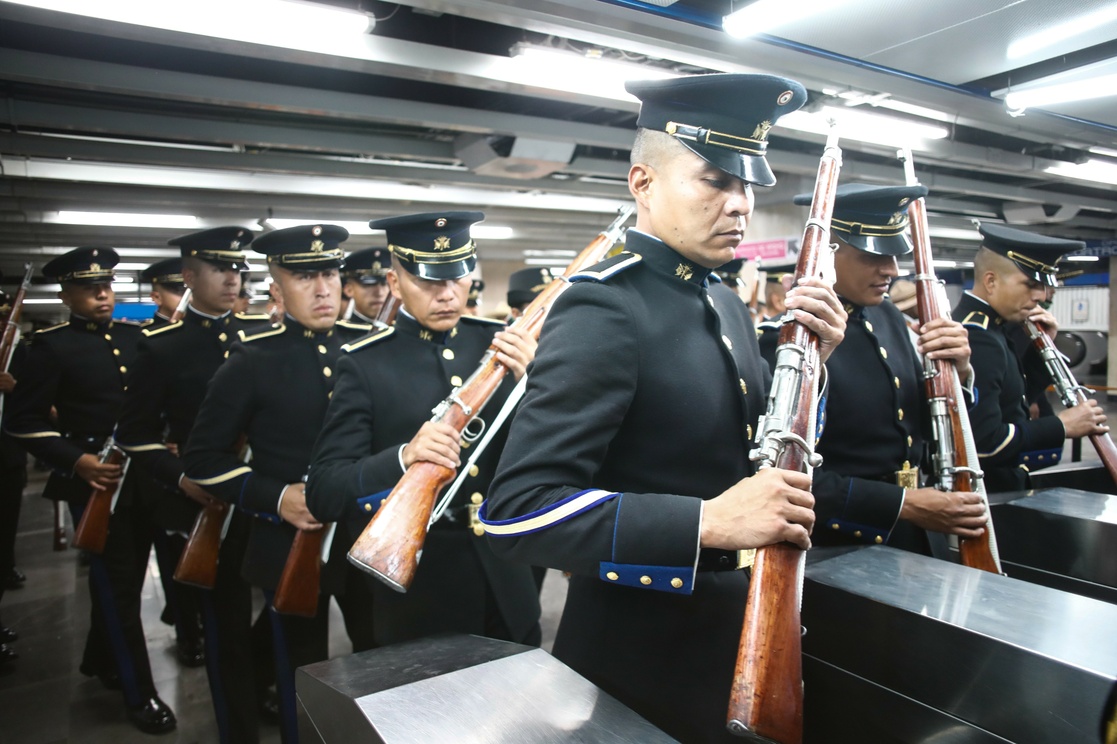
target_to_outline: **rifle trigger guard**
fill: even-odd
[[[471,444],[477,441],[483,434],[486,428],[486,421],[478,417],[471,419],[462,432],[461,439]],[[474,424],[478,425],[474,429]]]

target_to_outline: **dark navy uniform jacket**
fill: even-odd
[[[218,318],[207,317],[189,307],[182,320],[172,324],[161,318],[144,327],[137,357],[128,375],[128,389],[115,434],[116,441],[163,489],[151,496],[157,499],[154,510],[156,522],[164,529],[182,531],[191,530],[200,506],[179,490],[179,482],[183,472],[181,457],[168,450],[166,442],[178,444],[180,453],[184,449],[210,381],[227,356],[240,330],[261,326],[267,317],[226,314]]]
[[[907,466],[918,468],[924,457],[924,437],[929,425],[921,362],[913,346],[903,316],[890,301],[871,307],[844,305],[849,316],[844,339],[827,360],[828,379],[825,420],[816,451],[823,456],[823,466],[814,470],[812,492],[816,499],[816,526],[811,540],[817,545],[899,542],[901,547],[926,551],[925,540],[915,528],[898,522],[904,490],[897,485],[895,472]],[[762,349],[771,364],[774,359],[780,326],[766,323],[760,327]],[[890,542],[894,528],[900,530]]]
[[[18,384],[5,403],[5,428],[30,454],[46,461],[54,470],[43,493],[46,498],[84,504],[91,493],[91,487],[73,472],[80,455],[97,453],[111,434],[124,396],[126,377],[135,357],[141,331],[139,325],[118,321],[96,323],[72,314],[69,321],[37,332],[30,339],[26,354],[19,366]],[[51,406],[57,410],[57,422],[51,419]],[[122,498],[132,490],[123,489]]]
[[[314,442],[321,428],[335,381],[336,365],[343,343],[358,333],[349,326],[337,326],[326,332],[312,332],[288,316],[281,325],[251,332],[241,331],[227,361],[217,371],[195,420],[183,460],[186,475],[215,496],[254,517],[242,572],[247,582],[267,590],[275,590],[297,530],[279,518],[278,511],[279,498],[287,485],[302,481],[306,474]],[[243,433],[251,450],[251,464],[242,463],[237,445]],[[332,569],[323,577],[324,586],[335,573]]]
[[[1061,456],[1065,432],[1062,422],[1054,415],[1029,420],[1026,378],[1012,342],[1006,337],[1005,322],[989,304],[967,292],[953,311],[953,317],[967,327],[972,352],[971,363],[975,371],[978,400],[971,414],[972,427],[987,490],[991,492],[1024,489],[1027,485],[1027,470],[1056,464]]]
[[[317,443],[307,488],[309,508],[318,519],[347,524],[346,546],[353,543],[403,474],[399,451],[432,416],[432,409],[473,373],[502,323],[466,316],[447,333],[431,332],[402,310],[392,327],[350,345],[339,363],[339,379],[323,432]],[[396,593],[371,576],[377,643],[386,644],[448,631],[492,635],[493,627],[486,627],[486,614],[496,610],[512,640],[526,640],[536,630],[540,612],[537,591],[529,567],[498,560],[487,544],[468,527],[467,506],[473,493],[487,494],[493,467],[504,437],[496,436],[442,519],[435,523],[428,535],[414,581],[406,594]],[[487,420],[497,414],[515,382],[509,374],[481,414]],[[469,448],[462,447],[462,460],[469,458]]]
[[[554,655],[682,741],[736,740],[725,732],[725,718],[747,592],[747,576],[735,568],[736,555],[698,549],[702,504],[754,472],[748,456],[758,416],[764,409],[771,374],[759,351],[747,306],[704,268],[690,262],[657,239],[629,229],[625,252],[581,273],[553,307],[545,323],[524,399],[516,414],[485,511],[490,543],[501,556],[573,572]]]

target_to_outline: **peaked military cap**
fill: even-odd
[[[113,269],[119,261],[119,256],[113,249],[104,247],[79,247],[53,259],[42,268],[43,275],[64,284],[98,284],[111,282],[114,277]]]
[[[1028,277],[1052,287],[1057,286],[1056,267],[1063,255],[1085,249],[1085,243],[1081,241],[1058,238],[1032,233],[1002,225],[982,222],[978,228],[983,237],[982,246],[1013,261],[1016,266]]]
[[[436,280],[457,280],[469,275],[476,267],[476,246],[470,235],[471,225],[484,219],[484,213],[477,211],[453,211],[425,213],[374,220],[369,222],[370,228],[383,230],[387,233],[388,247],[406,271],[423,279]]]
[[[507,302],[510,307],[516,307],[528,304],[536,298],[553,280],[553,276],[548,268],[525,268],[510,274],[507,295]]]
[[[835,197],[830,230],[844,241],[854,247],[872,254],[888,256],[901,256],[912,252],[913,247],[907,235],[909,221],[907,209],[912,200],[926,196],[928,189],[922,185],[908,186],[874,186],[866,184],[852,183],[839,186]],[[798,205],[811,205],[813,194],[807,193],[795,196],[793,202]]]
[[[174,238],[167,244],[179,247],[183,258],[200,258],[223,269],[242,270],[247,269],[246,257],[241,249],[253,242],[253,233],[246,228],[235,226],[227,226],[203,230]]]
[[[739,277],[739,273],[744,265],[744,259],[734,259],[714,269],[714,273],[719,276],[722,280],[735,283]]]
[[[182,272],[182,259],[178,257],[165,259],[152,264],[142,271],[140,277],[142,282],[161,285],[181,290],[184,284]]]
[[[484,281],[480,279],[473,279],[467,296],[467,307],[476,307],[479,303],[481,294],[485,287]]]
[[[799,109],[808,99],[803,85],[789,79],[772,75],[724,73],[681,77],[665,80],[627,82],[626,90],[641,100],[638,127],[670,134],[690,150],[720,169],[749,183],[764,186],[773,186],[777,181],[765,157],[768,133],[780,116]]]
[[[339,245],[349,237],[348,230],[340,226],[329,224],[308,224],[272,231],[258,238],[253,245],[253,250],[267,256],[268,264],[277,265],[292,271],[318,271],[343,267],[343,251]]]
[[[346,280],[352,280],[364,285],[375,285],[385,283],[388,272],[391,268],[389,251],[385,248],[369,248],[350,253],[345,259],[345,269],[344,276]]]

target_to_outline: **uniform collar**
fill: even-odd
[[[841,301],[846,312],[850,319],[862,319],[864,315],[865,307],[857,305],[839,296],[839,301]]]
[[[307,328],[294,319],[291,315],[285,314],[284,320],[285,332],[288,334],[292,334],[297,337],[306,339],[314,343],[323,343],[334,335],[334,328],[324,331],[317,332]]]
[[[231,311],[227,312],[220,316],[211,316],[195,310],[192,306],[189,305],[183,319],[185,323],[208,329],[212,328],[219,329],[227,328],[230,324],[233,317]]]
[[[99,332],[103,333],[112,328],[114,324],[112,320],[100,323],[76,314],[72,313],[69,320],[70,327],[76,330],[87,332]]]
[[[447,344],[449,340],[458,334],[458,327],[456,326],[448,331],[442,332],[433,331],[420,324],[414,317],[401,308],[396,317],[394,327],[397,333],[401,333],[418,338],[421,340],[441,345]]]
[[[967,290],[963,292],[965,297],[969,298],[970,302],[978,307],[980,311],[986,314],[995,325],[999,326],[1005,323],[1004,319],[992,307],[989,303],[975,295],[971,291]]]
[[[686,258],[668,246],[663,241],[631,228],[626,234],[625,251],[639,254],[642,258],[642,263],[651,267],[656,272],[684,282],[704,287],[709,285],[707,280],[712,271]]]
[[[357,319],[354,322],[360,322],[375,326],[378,325],[377,321],[375,319],[369,318],[358,311],[354,309],[351,320]]]

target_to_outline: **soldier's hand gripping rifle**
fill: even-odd
[[[405,592],[412,582],[438,494],[454,477],[456,471],[427,461],[418,461],[410,466],[348,553],[348,560],[362,570],[372,574],[397,591]],[[477,370],[434,409],[432,421],[450,424],[469,441],[477,440],[484,427],[467,430],[499,387],[508,368],[496,360],[496,349],[491,345],[483,357]],[[622,227],[634,209],[627,205],[608,228],[597,236],[570,264],[561,276],[552,281],[528,306],[515,325],[526,330],[537,340],[547,312],[559,294],[567,288],[569,276],[603,259],[622,232]]]
[[[208,500],[201,502],[203,508],[198,514],[175,570],[174,579],[179,582],[205,589],[213,589],[216,583],[220,547],[229,527],[233,513],[233,506],[210,495]],[[241,461],[247,462],[250,458],[246,435],[242,434],[233,448],[241,455]]]
[[[727,717],[728,731],[756,743],[800,744],[802,737],[803,699],[800,611],[805,551],[789,543],[779,543],[756,550]],[[814,451],[821,365],[818,336],[788,313],[782,320],[772,383],[765,415],[759,418],[755,447],[749,457],[762,469],[772,467],[810,474],[822,461]],[[830,245],[830,225],[841,162],[837,133],[832,128],[819,166],[809,218],[805,225],[795,281],[815,277],[833,282],[833,251]]]
[[[1025,320],[1025,327],[1035,348],[1039,351],[1061,401],[1068,408],[1080,405],[1088,401],[1093,391],[1079,384],[1062,354],[1058,351],[1050,337],[1031,320]],[[1097,434],[1090,434],[1089,438],[1114,483],[1117,484],[1117,447],[1108,432]]]
[[[113,487],[96,487],[82,513],[79,523],[75,528],[72,543],[74,547],[96,554],[103,552],[108,536],[110,519],[125,478],[130,460],[122,449],[116,445],[111,436],[106,442],[100,454],[100,460],[102,464],[122,466],[122,471],[119,479]]]
[[[986,523],[983,535],[976,538],[958,538],[961,561],[965,566],[1002,574],[992,520],[971,426],[956,366],[952,360],[924,358],[924,379],[932,426],[932,463],[938,489],[945,492],[970,492],[979,494],[986,509]],[[909,204],[908,211],[914,248],[915,278],[919,323],[924,325],[938,318],[950,318],[949,306],[943,285],[937,278],[932,259],[925,200],[919,197]],[[904,149],[897,154],[903,160],[907,185],[918,185],[910,150]]]

